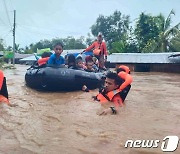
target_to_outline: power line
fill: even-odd
[[[10,25],[12,31],[12,29],[11,23],[10,19],[7,8],[5,0],[3,0],[5,8],[6,14],[8,18],[8,21]]]
[[[11,30],[9,31],[3,36],[2,35],[2,39],[5,39],[12,31]]]
[[[47,29],[42,27],[36,26],[32,26],[28,25],[30,26],[26,25],[18,24],[19,26],[23,28],[27,28],[33,31],[37,31],[37,33],[40,33],[39,30],[50,31],[50,33],[56,31],[62,31],[66,33],[68,36],[69,34],[70,33],[76,34],[80,35],[80,34],[74,31],[69,31],[64,29],[54,28],[49,28]],[[41,34],[52,36],[54,37],[54,35],[46,33],[44,33],[42,32]]]
[[[5,22],[0,18],[1,23],[4,23],[2,24],[6,26]]]
[[[26,29],[26,32],[33,33],[37,34],[38,36],[38,34],[42,36],[46,35],[47,36],[51,36],[55,37],[55,35],[47,33],[41,32],[40,33],[39,29],[32,29],[28,28],[28,32],[26,26],[21,25],[17,25],[20,27],[18,28],[25,29]],[[29,32],[30,29],[31,32]],[[30,27],[31,27],[31,26],[30,25]]]
[[[24,40],[26,40],[26,42],[31,41],[29,42],[34,42],[34,40],[31,35],[31,34],[28,33],[28,31],[26,31],[22,32],[21,30],[17,29],[17,35],[18,33],[17,37],[18,35],[21,39],[22,38],[24,37],[23,41]],[[25,35],[21,35],[25,33],[24,32],[26,33],[26,37],[23,36]],[[18,39],[18,37],[16,38]]]

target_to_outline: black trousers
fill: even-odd
[[[6,78],[4,76],[2,87],[0,91],[0,95],[2,95],[8,99],[8,92],[6,82]]]
[[[131,85],[128,85],[124,90],[120,92],[120,96],[122,99],[124,103],[124,101],[131,87]]]

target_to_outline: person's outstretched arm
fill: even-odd
[[[84,50],[82,53],[84,53],[84,52],[92,50],[95,46],[95,41],[94,43]]]

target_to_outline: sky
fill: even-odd
[[[28,46],[32,43],[35,43],[41,40],[47,39],[50,40],[53,38],[65,38],[68,36],[72,36],[76,38],[83,36],[87,37],[87,34],[91,32],[90,28],[96,21],[100,14],[106,16],[112,15],[116,10],[120,11],[122,14],[129,15],[132,22],[135,22],[139,16],[141,12],[145,12],[146,14],[157,15],[162,13],[166,18],[172,9],[174,9],[176,15],[172,17],[173,21],[172,26],[180,22],[180,0],[0,0],[0,38],[3,39],[6,46],[12,46],[13,39],[12,35],[13,19],[13,10],[16,10],[16,43],[23,47]]]

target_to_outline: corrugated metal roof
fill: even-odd
[[[32,54],[25,54],[15,53],[15,58],[19,59],[28,57],[34,55]]]
[[[71,50],[63,50],[62,55],[63,56],[67,54],[73,53],[71,54],[75,53],[79,53],[83,51],[84,50],[86,49],[73,49]]]
[[[112,63],[180,63],[180,56],[174,57],[169,57],[176,54],[180,54],[180,52],[170,52],[172,53],[168,52],[170,53],[114,53],[110,55],[109,55],[107,60],[111,62]]]
[[[27,58],[20,59],[21,62],[30,61],[36,61],[37,60],[35,56],[33,55],[34,56],[25,57]],[[39,56],[38,56],[39,58],[41,57]]]

